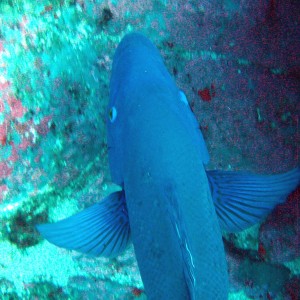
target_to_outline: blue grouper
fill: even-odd
[[[166,68],[158,50],[147,38],[138,33],[131,33],[124,37],[117,49],[114,57],[110,87],[110,98],[107,123],[109,158],[112,180],[121,187],[121,191],[113,193],[98,203],[71,217],[53,224],[37,225],[38,230],[48,241],[61,247],[95,255],[116,256],[132,241],[148,299],[161,300],[181,300],[188,299],[215,300],[228,298],[228,279],[227,268],[221,233],[221,229],[233,232],[241,230],[258,222],[264,217],[279,203],[284,202],[287,196],[300,182],[300,169],[296,168],[289,172],[277,175],[258,175],[242,172],[206,171],[204,167],[209,158],[205,143],[197,122],[191,111],[184,93],[178,88]]]

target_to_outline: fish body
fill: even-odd
[[[296,168],[287,173],[276,175],[259,175],[243,172],[206,171],[205,166],[209,157],[199,126],[190,108],[183,92],[179,90],[166,68],[156,47],[144,36],[138,33],[133,33],[124,37],[117,49],[114,57],[110,87],[110,97],[107,122],[109,161],[112,180],[120,186],[122,190],[114,193],[87,209],[71,217],[53,224],[45,224],[36,226],[44,237],[56,245],[94,255],[115,256],[123,251],[132,240],[147,298],[156,300],[165,299],[213,299],[220,300],[228,298],[228,278],[226,262],[221,233],[221,229],[233,232],[242,230],[260,221],[298,185],[300,180],[300,169]]]
[[[143,35],[133,34],[126,37],[120,45],[115,55],[111,83],[111,102],[109,107],[115,107],[118,113],[117,118],[108,125],[108,141],[110,150],[116,147],[110,137],[115,137],[114,126],[122,126],[121,138],[123,147],[116,146],[123,153],[116,158],[113,153],[109,156],[112,169],[117,162],[123,166],[119,184],[123,184],[125,192],[130,224],[132,239],[141,274],[149,299],[189,299],[191,293],[197,299],[226,299],[228,286],[226,263],[220,229],[210,193],[207,177],[202,163],[207,160],[207,151],[196,121],[188,105],[181,100],[181,93],[168,73],[156,48]],[[188,280],[185,276],[185,264],[192,275],[193,285],[189,288]],[[186,241],[182,241],[176,230],[176,225],[181,235],[186,235]],[[174,210],[181,216],[176,217]],[[122,156],[122,162],[117,158]]]

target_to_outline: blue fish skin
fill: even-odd
[[[220,230],[213,204],[203,163],[207,160],[207,151],[196,121],[188,106],[180,98],[180,92],[165,67],[158,51],[145,37],[139,34],[130,34],[123,39],[115,54],[111,82],[110,101],[109,108],[115,107],[118,117],[108,125],[108,137],[110,166],[112,170],[113,179],[124,187],[133,243],[139,267],[148,299],[227,299],[228,289],[227,268]]]
[[[165,67],[159,52],[151,42],[141,34],[134,33],[125,36],[117,49],[114,57],[110,88],[110,98],[107,123],[109,159],[112,180],[121,186],[122,190],[111,194],[92,206],[66,219],[50,224],[41,224],[36,226],[40,233],[50,242],[58,246],[97,256],[115,257],[124,251],[132,239],[147,298],[151,300],[171,299],[176,300],[193,299],[203,300],[209,299],[222,300],[228,298],[228,280],[227,269],[220,228],[229,232],[237,232],[257,223],[270,213],[276,205],[285,201],[287,196],[300,184],[300,168],[298,167],[282,174],[270,175],[258,175],[247,172],[205,171],[204,166],[209,160],[208,152],[197,122],[182,91],[177,88],[175,83]]]

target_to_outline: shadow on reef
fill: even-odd
[[[295,247],[298,236],[300,198],[300,187],[290,195],[285,203],[278,205],[271,215],[270,214],[260,227],[259,232],[259,245],[257,250],[241,249],[235,245],[235,238],[234,233],[223,239],[226,252],[231,285],[232,291],[239,290],[244,290],[245,294],[252,299],[290,299],[294,300],[299,299],[300,293],[300,280],[299,276],[294,276],[290,270],[281,263],[291,261],[299,257],[299,247]]]
[[[0,278],[0,283],[1,299],[4,300],[18,300],[20,299],[16,293],[14,292],[15,288],[14,284],[10,281],[4,278]]]
[[[4,238],[10,242],[15,245],[20,249],[24,249],[35,245],[39,243],[42,239],[37,232],[34,226],[37,222],[43,222],[48,221],[48,209],[44,210],[41,213],[38,206],[37,206],[30,210],[26,209],[26,207],[22,207],[16,211],[17,212],[6,220],[3,220],[3,234]]]

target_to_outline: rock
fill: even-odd
[[[277,263],[281,263],[293,260],[300,256],[299,248],[300,246],[300,187],[297,188],[288,198],[284,204],[278,206],[260,227],[259,236],[259,242],[265,250],[265,259],[270,262]]]

